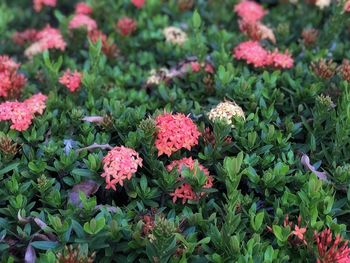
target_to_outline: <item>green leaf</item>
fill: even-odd
[[[273,225],[272,230],[273,228],[273,232],[276,237],[279,241],[283,242],[284,240],[282,232],[282,228],[281,227],[277,225]]]
[[[147,180],[146,176],[142,175],[141,179],[140,180],[140,186],[143,192],[145,192],[147,187]]]
[[[76,168],[72,170],[71,173],[71,174],[79,176],[84,177],[92,176],[93,174],[92,172],[86,169],[82,169]]]
[[[263,222],[264,216],[264,212],[261,212],[259,213],[255,216],[254,221],[253,227],[255,231],[258,231],[260,228]]]
[[[192,17],[192,21],[194,28],[198,29],[201,25],[201,18],[197,10],[195,10]]]
[[[1,170],[0,171],[0,175],[4,175],[5,173],[9,173],[8,172],[13,170],[17,168],[20,163],[18,162],[14,162],[16,163],[12,163],[7,166]]]
[[[35,248],[43,250],[47,250],[56,248],[58,245],[58,243],[57,242],[47,241],[35,241],[30,244]]]

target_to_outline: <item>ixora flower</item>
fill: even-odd
[[[270,66],[274,67],[275,68],[285,69],[289,69],[293,67],[294,60],[293,59],[287,50],[285,53],[281,53],[277,51],[273,51],[275,52],[270,53],[269,58],[270,56],[270,60],[269,62]]]
[[[38,32],[36,29],[29,28],[21,32],[15,32],[12,36],[12,38],[13,42],[20,46],[21,46],[28,42],[33,42],[37,40],[37,36]]]
[[[93,10],[91,6],[83,2],[80,2],[75,5],[75,14],[79,14],[90,15],[92,14]]]
[[[187,183],[183,183],[182,185],[177,188],[174,192],[170,194],[173,198],[173,202],[175,203],[178,199],[182,199],[182,203],[184,204],[187,200],[197,200],[202,196],[206,194],[203,192],[199,194],[199,195],[194,192],[191,186]],[[180,174],[180,178],[178,179],[182,180],[181,174],[184,167],[185,167],[189,168],[192,172],[195,168],[195,166],[196,160],[192,159],[192,157],[188,157],[190,158],[185,158],[178,160],[176,160],[172,162],[166,167],[168,171],[171,171],[176,168],[179,174]],[[206,175],[207,179],[205,185],[202,187],[206,189],[212,188],[213,184],[213,179],[209,174],[209,172],[205,167],[198,163],[198,168]]]
[[[347,0],[344,5],[343,7],[343,11],[346,12],[350,12],[350,0]]]
[[[263,67],[267,65],[268,63],[269,54],[267,50],[266,50],[261,46],[259,42],[255,41],[247,41],[241,43],[237,46],[234,49],[234,56],[236,59],[240,59],[244,60],[248,63],[246,64],[251,64],[255,67]]]
[[[303,30],[301,35],[304,43],[307,47],[311,46],[315,44],[319,35],[319,31],[317,29],[313,28],[307,28]]]
[[[166,42],[172,43],[173,44],[182,45],[186,42],[188,38],[186,33],[180,29],[176,27],[171,26],[164,29],[163,31],[164,37],[165,35]]]
[[[239,27],[241,32],[242,32],[246,35],[252,40],[258,41],[261,40],[265,39],[269,40],[273,43],[276,43],[276,39],[273,30],[265,25],[259,22],[251,22],[241,19],[239,22]]]
[[[70,30],[82,28],[87,28],[85,29],[89,32],[97,29],[97,25],[96,21],[87,15],[83,14],[75,14],[71,20],[70,21],[68,27]]]
[[[107,57],[112,58],[117,56],[119,51],[116,45],[107,38],[107,34],[106,36],[102,31],[98,30],[95,30],[88,32],[88,37],[92,43],[93,42],[95,45],[100,39],[102,43],[102,51]]]
[[[68,88],[71,92],[75,92],[80,87],[83,74],[79,72],[76,70],[73,72],[70,71],[70,69],[67,69],[64,74],[60,77],[59,82],[60,83]]]
[[[31,124],[35,114],[42,114],[46,106],[45,103],[47,98],[48,97],[40,93],[35,95],[30,98],[22,102],[14,101],[8,101],[0,104],[0,121],[6,121],[10,120],[13,124],[9,127],[18,131],[23,131],[28,129]]]
[[[145,3],[145,0],[131,0],[131,2],[134,6],[138,8],[142,8]]]
[[[36,12],[40,12],[44,6],[46,6],[55,7],[57,3],[57,0],[33,0],[33,7]]]
[[[121,35],[126,36],[128,36],[135,32],[137,28],[137,24],[135,20],[129,17],[124,17],[120,19],[119,19],[117,23],[117,28]]]
[[[350,82],[350,62],[348,60],[344,59],[342,63],[343,64],[339,66],[337,70],[340,75],[341,75],[342,79],[347,81]]]
[[[155,143],[155,145],[158,150],[158,156],[165,154],[169,156],[173,153],[183,148],[190,150],[194,146],[198,144],[198,140],[200,133],[197,127],[191,119],[183,114],[180,113],[176,114],[165,113],[156,117],[156,121],[157,137]]]
[[[314,236],[316,240],[317,249],[318,253],[317,263],[329,263],[333,262],[344,263],[350,262],[350,249],[348,246],[348,240],[344,241],[340,235],[336,235],[334,240],[330,229],[326,229],[319,233],[315,231]]]
[[[326,7],[327,7],[331,4],[331,0],[316,0],[315,4],[318,8],[322,10]]]
[[[240,117],[245,118],[245,115],[241,107],[236,104],[235,102],[226,101],[220,103],[208,113],[208,118],[212,121],[222,121],[228,125],[234,126],[232,122],[232,118],[235,116],[239,116]]]
[[[14,97],[18,96],[21,92],[22,88],[24,87],[26,83],[26,79],[23,74],[18,73],[17,71],[20,65],[16,63],[9,57],[5,55],[0,57],[0,97],[4,97],[5,98],[10,97]]]
[[[237,15],[242,19],[249,22],[255,22],[259,21],[266,15],[267,11],[265,11],[263,7],[257,3],[253,1],[249,1],[245,0],[241,2],[234,6],[234,10]]]
[[[163,81],[164,83],[169,76],[169,71],[167,68],[163,67],[157,70],[155,69],[150,70],[149,76],[146,81],[146,86],[158,85]]]
[[[138,153],[135,150],[121,146],[120,147],[116,147],[109,151],[102,161],[104,166],[104,173],[101,174],[101,177],[104,177],[106,181],[106,189],[112,189],[116,190],[116,184],[123,186],[125,180],[130,180],[133,174],[136,173],[138,167],[142,167],[142,158],[140,158]]]
[[[58,49],[62,51],[64,51],[67,45],[62,36],[60,31],[57,29],[50,27],[52,26],[47,25],[45,28],[37,33],[36,40],[25,50],[24,54],[28,57],[32,57],[37,54],[44,52],[45,50],[52,49]]]
[[[245,60],[247,64],[251,64],[255,67],[270,67],[284,69],[288,69],[293,67],[294,61],[290,54],[289,55],[287,50],[284,54],[277,51],[271,52],[262,47],[258,41],[247,41],[241,43],[233,49],[233,56],[237,59]]]

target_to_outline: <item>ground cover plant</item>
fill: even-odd
[[[350,190],[350,52],[350,2],[325,0],[265,0],[260,2],[227,0],[89,0],[85,2],[69,0],[2,0],[0,4],[0,248],[1,262],[51,263],[58,262],[182,262],[350,262],[349,234]]]

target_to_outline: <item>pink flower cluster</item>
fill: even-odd
[[[96,43],[101,39],[102,45],[102,50],[104,54],[108,57],[114,57],[117,55],[118,51],[118,49],[116,45],[110,41],[108,40],[107,35],[105,35],[102,31],[98,30],[95,30],[88,33],[88,38],[89,38],[91,42]]]
[[[251,1],[243,1],[235,6],[234,10],[238,14],[239,18],[239,25],[240,31],[247,35],[250,39],[255,40],[269,39],[274,44],[276,40],[273,31],[268,27],[264,25],[261,21],[267,13],[262,6],[255,2]]]
[[[44,6],[46,6],[55,7],[57,3],[57,0],[33,0],[33,7],[36,12],[40,12]]]
[[[89,32],[94,30],[97,29],[97,25],[96,21],[89,16],[84,14],[75,14],[71,20],[70,21],[68,27],[71,30],[77,29],[84,28]]]
[[[34,95],[30,98],[22,102],[14,101],[7,101],[0,104],[0,121],[6,121],[10,120],[13,124],[9,127],[18,131],[23,131],[28,129],[31,124],[35,114],[42,114],[46,106],[45,101],[46,103],[47,97],[39,92],[38,94]]]
[[[106,189],[112,189],[116,190],[116,184],[123,186],[125,179],[130,180],[133,174],[136,173],[138,167],[142,167],[142,158],[140,158],[138,153],[135,150],[122,146],[120,147],[115,147],[109,151],[102,161],[104,166],[104,173],[101,174],[101,177],[105,178],[106,184]]]
[[[145,0],[131,0],[131,2],[134,6],[138,8],[143,8],[141,7],[145,4]]]
[[[132,34],[132,33],[136,31],[137,25],[136,21],[131,18],[127,17],[122,17],[124,18],[119,19],[117,25],[118,30],[122,36],[128,36]]]
[[[240,59],[244,60],[249,64],[253,65],[255,67],[271,67],[276,68],[287,69],[292,68],[294,63],[293,59],[290,54],[286,53],[281,53],[277,51],[271,52],[263,48],[259,42],[255,41],[247,41],[241,43],[234,48],[233,54],[236,59]]]
[[[173,153],[183,148],[190,150],[194,146],[198,144],[198,140],[200,133],[197,127],[190,118],[180,113],[176,114],[164,113],[156,118],[157,137],[155,143],[155,145],[158,150],[158,156],[165,154],[169,156]]]
[[[50,27],[52,26],[47,25],[45,28],[40,31],[39,30],[35,36],[33,31],[33,33],[32,37],[34,41],[24,52],[27,57],[31,57],[37,54],[44,52],[45,50],[52,49],[58,49],[64,51],[67,45],[62,36],[60,31],[57,29]]]
[[[333,262],[342,263],[346,263],[350,262],[350,249],[348,246],[348,240],[346,241],[343,240],[340,235],[335,236],[334,240],[330,229],[326,229],[319,233],[315,232],[314,235],[316,242],[318,252],[318,256],[317,263],[329,263]]]
[[[253,23],[260,21],[267,13],[262,6],[257,3],[253,1],[243,0],[245,1],[240,2],[239,4],[235,5],[234,10],[240,18],[241,19],[247,22],[255,22]]]
[[[80,2],[76,4],[75,9],[75,14],[78,14],[91,15],[93,11],[92,7],[87,4],[83,2]]]
[[[107,36],[103,32],[99,30],[96,21],[90,16],[93,11],[92,7],[82,1],[75,6],[75,13],[73,17],[69,23],[68,28],[71,30],[82,28],[85,28],[87,31],[89,40],[95,44],[101,38],[102,46],[102,50],[104,54],[108,57],[115,57],[118,52],[116,45],[107,40]]]
[[[197,200],[202,196],[206,194],[203,192],[199,194],[199,195],[194,192],[190,184],[186,183],[183,183],[182,185],[177,188],[174,192],[170,194],[173,198],[173,202],[175,203],[178,199],[182,199],[182,203],[184,204],[187,200]],[[179,160],[176,160],[172,162],[166,167],[168,171],[172,171],[175,167],[180,175],[179,180],[182,180],[181,174],[184,167],[185,167],[189,168],[192,172],[195,168],[195,165],[196,161],[192,157],[188,158],[183,158]],[[207,176],[207,180],[203,188],[208,189],[212,187],[213,185],[213,179],[209,174],[209,172],[205,167],[198,163],[198,168]]]
[[[214,72],[214,68],[211,64],[207,63],[200,63],[197,61],[193,61],[195,62],[191,62],[190,64],[192,71],[193,72],[197,73],[201,71],[202,69],[203,67],[204,69],[204,71],[208,73],[213,74]]]
[[[29,28],[31,29],[26,29],[25,31],[21,32],[15,32],[12,37],[12,39],[16,44],[21,46],[28,42],[30,43],[35,41],[37,40],[37,36],[38,32],[36,29]]]
[[[26,83],[26,79],[23,74],[18,73],[17,71],[20,65],[16,63],[10,58],[7,56],[0,56],[0,97],[14,97],[18,96],[21,92],[22,89]]]
[[[71,30],[77,29],[84,28],[89,32],[94,31],[92,30],[97,30],[97,24],[95,20],[90,17],[93,11],[91,7],[85,3],[81,2],[76,5],[75,9],[75,13],[73,17],[70,21],[68,27]]]
[[[71,92],[75,92],[80,86],[81,85],[81,81],[83,74],[79,72],[76,70],[73,72],[72,72],[68,69],[67,69],[64,74],[60,77],[59,82],[60,83],[68,88]]]

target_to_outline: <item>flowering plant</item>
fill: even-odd
[[[211,262],[215,263],[236,262],[317,262],[321,263],[350,262],[349,230],[350,194],[350,34],[347,26],[350,21],[350,1],[246,0],[205,1],[185,0],[1,0],[0,8],[0,263],[152,262],[157,263]]]

